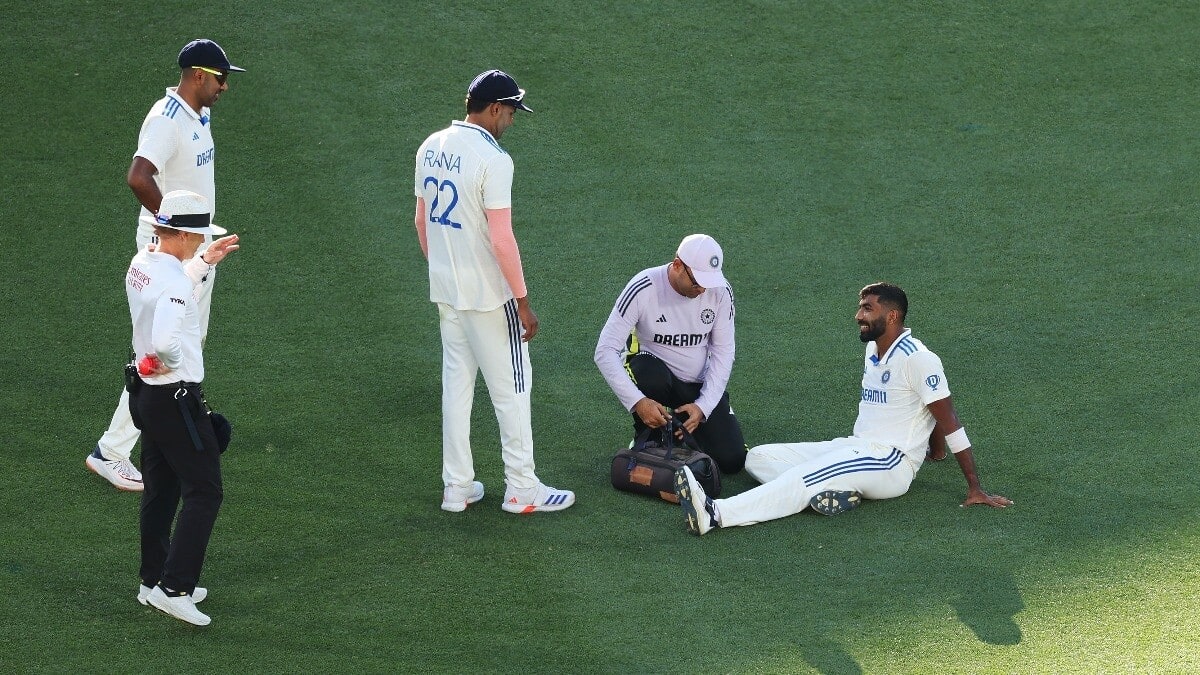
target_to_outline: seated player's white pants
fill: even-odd
[[[108,428],[97,443],[106,459],[113,460],[129,459],[140,434],[139,430],[134,426],[129,408],[128,392],[122,388],[121,396]],[[207,281],[197,288],[198,311],[202,335],[206,336],[209,323],[212,290],[217,270],[213,268],[209,272]],[[152,241],[153,231],[149,226],[139,224],[137,238],[137,250],[141,250],[144,246]],[[206,236],[206,241],[196,253],[201,255],[211,241],[211,236]]]
[[[457,310],[445,304],[438,304],[443,351],[442,390],[443,436],[443,481],[446,486],[469,486],[475,477],[470,439],[471,414],[477,372],[482,372],[497,417],[507,486],[517,490],[536,487],[539,482],[535,474],[531,420],[531,391],[532,373],[527,344],[520,339],[522,331],[514,301],[510,300],[499,308],[489,311]]]
[[[856,491],[869,499],[883,499],[897,497],[907,492],[919,466],[898,449],[857,438],[850,437],[821,442],[758,445],[749,451],[745,469],[763,484],[733,497],[715,500],[722,527],[754,524],[795,514],[807,507],[814,495],[827,490]]]

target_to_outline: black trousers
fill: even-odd
[[[151,587],[160,582],[166,589],[190,594],[198,583],[208,544],[223,497],[219,446],[211,421],[202,403],[202,394],[198,384],[187,387],[145,385],[129,403],[142,432],[141,468],[144,485],[140,510],[141,556],[140,576],[143,584]],[[186,406],[201,444],[198,450],[185,420],[179,402]],[[182,505],[176,520],[176,511],[182,498]]]
[[[738,473],[744,466],[748,450],[738,421],[730,408],[728,392],[724,392],[718,403],[705,421],[701,423],[693,435],[702,450],[715,460],[724,474]],[[663,361],[649,353],[641,352],[629,357],[627,363],[632,376],[639,389],[648,397],[672,408],[695,402],[700,394],[702,384],[685,382],[677,379]],[[633,417],[635,436],[647,427],[635,413]],[[686,414],[681,414],[680,419],[686,419]]]

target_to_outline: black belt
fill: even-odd
[[[202,383],[196,382],[179,381],[179,382],[164,384],[156,384],[144,383],[144,386],[162,389],[192,389],[200,387]]]

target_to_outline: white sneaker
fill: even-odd
[[[573,492],[566,490],[559,490],[539,483],[537,487],[526,490],[515,490],[509,486],[506,492],[502,509],[510,513],[527,514],[538,512],[560,511],[572,506],[576,500]]]
[[[90,470],[107,480],[118,489],[126,491],[143,491],[143,479],[141,473],[128,459],[114,460],[109,460],[104,457],[98,445],[86,459],[85,464]]]
[[[171,597],[166,595],[159,586],[155,586],[147,597],[148,604],[178,619],[197,626],[205,626],[211,624],[211,618],[197,609],[191,596],[185,596]]]
[[[144,605],[148,605],[148,596],[152,593],[152,588],[140,584],[137,599],[140,604]],[[204,600],[207,596],[207,589],[202,587],[196,587],[190,595],[192,599],[193,603],[198,603]]]
[[[689,531],[698,535],[702,535],[719,526],[716,516],[716,510],[712,499],[707,497],[702,487],[686,464],[675,473],[675,490],[684,513]]]
[[[456,486],[445,486],[443,494],[443,501],[441,505],[442,510],[453,512],[463,512],[469,505],[480,501],[484,495],[484,485],[478,481],[474,481],[469,488]]]

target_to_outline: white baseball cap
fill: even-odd
[[[689,267],[697,283],[705,288],[729,287],[728,283],[722,272],[723,260],[723,252],[719,244],[710,236],[703,234],[691,234],[683,239],[675,255]]]
[[[163,196],[158,212],[155,216],[141,216],[139,220],[148,225],[166,227],[182,231],[211,235],[224,235],[228,231],[211,223],[211,212],[208,202],[202,195],[184,190],[170,191]]]

